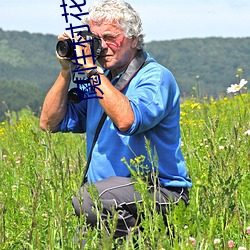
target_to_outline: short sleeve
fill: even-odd
[[[66,114],[64,118],[58,126],[57,128],[57,132],[65,132],[82,133],[86,132],[86,117],[87,101],[83,100],[82,102],[78,103],[74,103],[68,102],[67,105],[67,110]]]

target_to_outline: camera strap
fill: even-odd
[[[147,65],[150,61],[146,61],[146,56],[143,51],[144,50],[139,50],[136,56],[131,62],[125,71],[121,76],[115,86],[115,88],[116,88],[121,92],[127,87],[130,82],[140,69]],[[81,186],[83,186],[87,181],[87,175],[90,163],[92,157],[92,153],[102,127],[106,119],[107,115],[105,112],[102,115],[97,127],[92,144],[85,168],[82,182]]]

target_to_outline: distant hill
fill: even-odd
[[[0,79],[4,79],[10,81],[18,81],[29,82],[44,89],[48,89],[49,86],[53,83],[59,69],[60,69],[59,65],[55,56],[55,46],[57,41],[57,37],[52,35],[32,34],[26,32],[4,31],[0,29]]]
[[[174,73],[182,93],[182,95],[190,96],[192,92],[192,87],[196,87],[199,92],[199,96],[210,96],[217,97],[226,93],[226,88],[232,84],[237,82],[236,75],[238,72],[238,68],[243,68],[243,73],[239,76],[250,80],[250,38],[220,38],[210,37],[212,38],[196,39],[186,39],[166,41],[157,41],[146,44],[146,50],[161,63],[170,69]]]
[[[197,88],[199,97],[203,95],[216,97],[226,92],[226,87],[235,82],[236,80],[235,76],[239,67],[243,67],[243,77],[250,80],[250,38],[206,38],[204,39],[185,39],[166,41],[154,41],[146,44],[146,49],[151,56],[171,70],[175,76],[181,90],[182,96],[189,96],[194,92],[193,87]],[[1,120],[7,107],[11,110],[15,111],[27,106],[37,113],[38,113],[46,93],[52,85],[57,77],[60,67],[55,55],[55,46],[57,41],[57,37],[52,35],[32,34],[26,32],[6,31],[0,30],[0,118]]]
[[[55,56],[55,45],[57,41],[57,37],[52,35],[32,34],[26,32],[4,31],[0,28],[0,120],[3,119],[4,113],[8,107],[12,111],[17,111],[24,107],[29,107],[38,114],[46,93],[49,88],[51,87],[55,80],[60,69],[58,62]]]

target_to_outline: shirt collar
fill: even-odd
[[[124,70],[116,76],[116,77],[111,80],[111,78],[111,74],[110,70],[105,70],[105,74],[109,80],[110,80],[112,81],[111,82],[114,87],[122,75],[125,71],[126,70]]]

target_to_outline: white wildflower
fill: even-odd
[[[222,241],[218,238],[217,238],[215,239],[214,240],[214,244],[220,244],[221,242]]]
[[[240,250],[247,250],[247,248],[242,246],[241,246],[237,249]]]
[[[231,84],[231,86],[227,88],[227,93],[234,93],[239,91],[246,85],[248,81],[244,80],[246,79],[241,79],[240,83],[238,84]]]
[[[248,130],[244,132],[245,137],[246,136],[250,136],[250,130]]]

